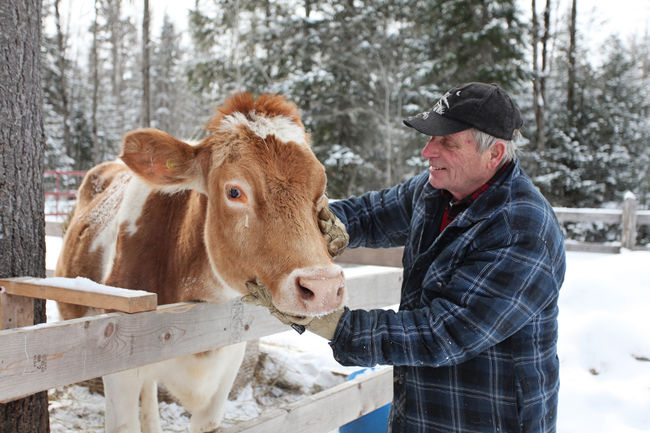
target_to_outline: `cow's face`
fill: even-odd
[[[215,275],[225,285],[245,294],[247,281],[259,280],[270,289],[277,310],[297,316],[310,316],[323,314],[341,307],[346,296],[342,271],[328,254],[326,242],[318,227],[317,214],[327,204],[325,171],[309,147],[309,139],[296,115],[277,114],[268,108],[270,103],[284,102],[282,98],[261,97],[262,101],[243,96],[243,100],[231,101],[208,126],[212,133],[196,147],[192,147],[159,131],[145,130],[129,134],[125,139],[123,160],[135,171],[150,182],[170,188],[194,188],[207,196],[207,205],[204,229],[204,243]],[[293,106],[285,103],[281,108],[294,110]]]

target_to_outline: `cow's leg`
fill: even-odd
[[[214,387],[212,395],[207,399],[201,407],[190,408],[192,415],[190,423],[190,433],[197,433],[209,432],[215,429],[221,424],[224,414],[226,401],[242,362],[246,346],[245,342],[221,348],[215,351],[213,362],[216,374],[212,377]]]
[[[190,433],[201,433],[215,430],[220,424],[224,415],[225,403],[243,359],[246,343],[244,342],[200,354],[186,356],[167,361],[159,366],[168,369],[173,369],[174,374],[163,374],[161,369],[158,374],[166,387],[191,414]]]
[[[214,364],[215,366],[219,365],[218,373],[214,378],[214,386],[213,393],[203,407],[197,407],[191,410],[192,415],[190,425],[190,433],[201,433],[211,431],[215,429],[221,424],[224,414],[226,401],[242,362],[245,351],[246,342],[219,349]]]
[[[105,412],[105,433],[140,433],[140,423],[138,418],[139,398],[143,382],[138,373],[138,369],[133,369],[109,375],[103,376],[106,409]]]
[[[141,406],[140,417],[143,433],[163,433],[160,424],[157,389],[157,381],[150,379],[144,381],[140,396]]]

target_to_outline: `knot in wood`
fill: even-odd
[[[111,322],[106,326],[104,334],[106,338],[108,338],[114,333],[115,327],[114,323]]]

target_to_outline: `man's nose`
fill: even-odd
[[[422,157],[427,159],[430,158],[437,156],[437,154],[436,137],[431,137],[427,144],[425,146],[422,151]]]

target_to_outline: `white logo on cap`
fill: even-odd
[[[449,107],[448,97],[452,95],[451,94],[450,92],[446,92],[441,98],[434,106],[432,110],[433,111],[440,115],[444,115],[444,113],[448,110],[450,106]]]

